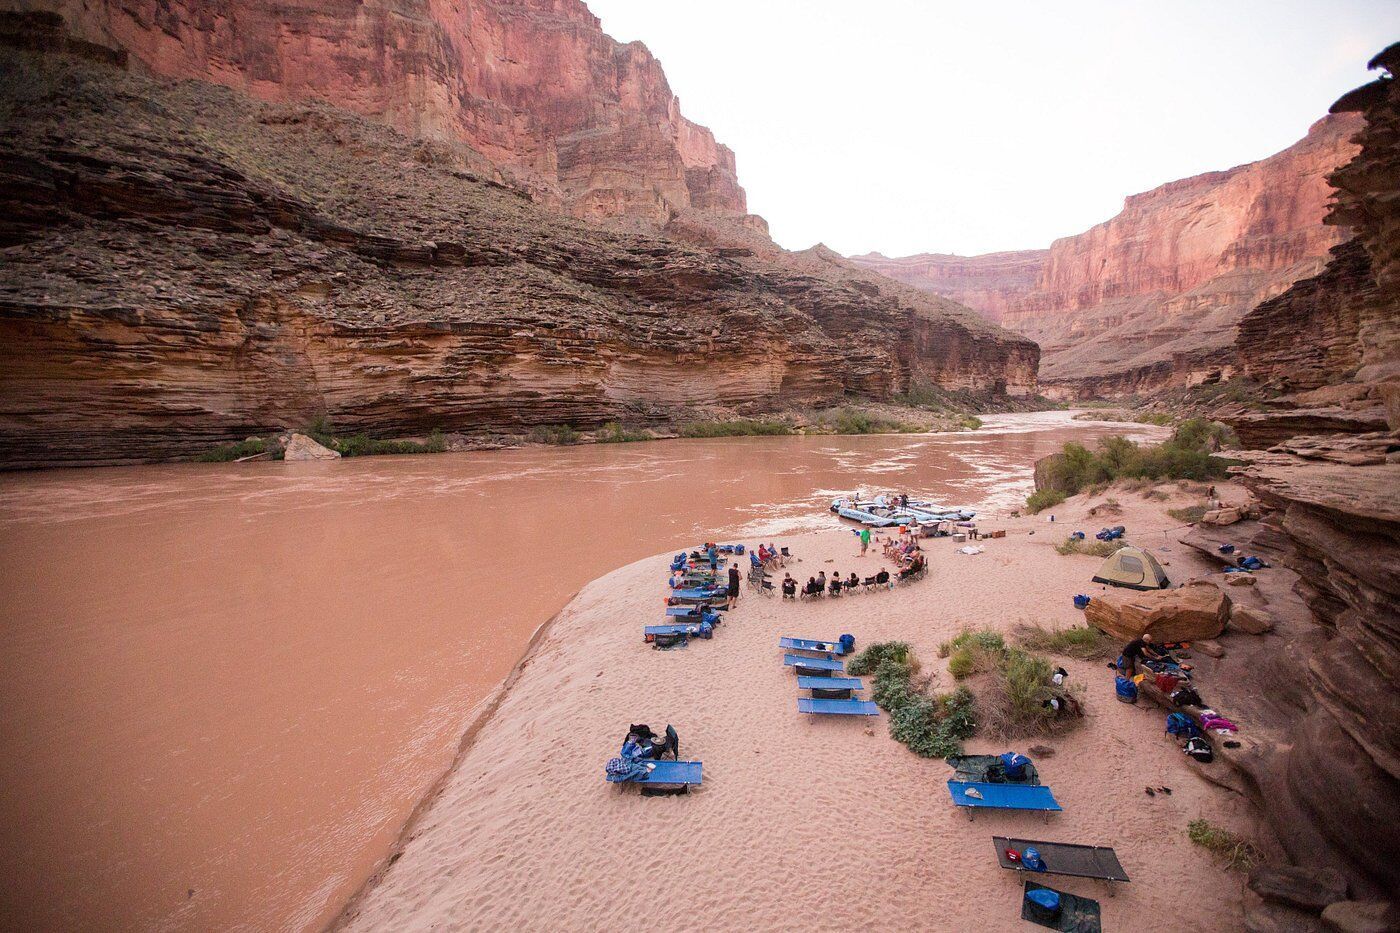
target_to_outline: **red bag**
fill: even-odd
[[[1176,688],[1180,682],[1180,678],[1175,675],[1167,673],[1158,673],[1155,679],[1155,686],[1164,693],[1170,695]]]

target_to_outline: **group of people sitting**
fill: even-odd
[[[892,585],[890,572],[883,567],[874,575],[863,579],[853,572],[846,576],[836,572],[828,579],[824,570],[812,577],[802,586],[789,574],[785,574],[781,586],[784,599],[805,598],[820,598],[824,596],[839,597],[843,591],[852,592],[861,588],[871,590],[882,587],[888,588]]]
[[[788,554],[784,553],[785,549],[780,549],[771,544],[765,545],[760,543],[756,551],[759,564],[765,570],[786,566]]]

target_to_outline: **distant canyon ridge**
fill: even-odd
[[[267,0],[0,0],[0,106],[8,126],[0,156],[0,468],[188,458],[219,444],[328,419],[339,432],[398,438],[439,430],[489,438],[558,423],[589,430],[611,420],[639,427],[891,399],[919,386],[992,406],[1035,393],[1040,348],[957,303],[864,270],[824,247],[789,253],[771,242],[764,219],[749,214],[732,152],[684,116],[659,64],[641,43],[616,43],[580,0],[371,0],[310,3]]]
[[[1348,239],[1346,228],[1323,223],[1333,191],[1327,177],[1359,151],[1352,140],[1363,124],[1358,115],[1344,112],[1320,119],[1297,144],[1260,161],[1179,180],[1127,198],[1119,215],[1080,234],[1056,240],[1049,249],[1003,252],[969,257],[937,254],[890,258],[874,253],[852,258],[857,264],[915,287],[953,299],[1036,341],[1042,348],[1041,386],[1046,395],[1067,399],[1123,396],[1231,376],[1241,369],[1235,346],[1237,324],[1252,308],[1324,268],[1330,249]]]

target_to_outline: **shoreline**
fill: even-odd
[[[539,718],[539,677],[554,676],[577,662],[569,653],[587,650],[579,642],[600,640],[599,629],[607,623],[610,642],[621,645],[634,640],[639,646],[640,636],[632,630],[644,623],[637,618],[649,600],[643,595],[639,604],[636,597],[648,590],[659,591],[662,572],[670,552],[664,552],[622,566],[597,578],[579,590],[564,608],[536,631],[527,650],[506,680],[498,688],[464,735],[453,762],[415,809],[390,852],[326,929],[339,930],[443,922],[468,925],[486,922],[480,915],[467,916],[423,903],[414,911],[404,914],[405,889],[422,894],[429,888],[436,890],[444,879],[438,872],[447,871],[456,878],[476,862],[471,852],[454,849],[452,858],[428,858],[430,866],[421,865],[424,847],[461,846],[460,838],[482,832],[479,825],[471,823],[461,811],[482,807],[475,793],[463,796],[463,783],[480,783],[479,773],[484,758],[489,766],[493,754],[509,753],[508,742],[503,750],[501,735],[524,723],[528,727]],[[779,599],[765,600],[745,589],[738,608],[716,634],[714,640],[694,643],[685,651],[658,655],[646,647],[645,654],[614,655],[615,648],[592,656],[592,666],[602,665],[595,677],[603,677],[609,665],[629,661],[646,668],[652,659],[670,668],[674,659],[701,659],[705,666],[728,657],[727,652],[740,649],[725,644],[736,639],[736,629],[747,628],[744,610],[757,608],[769,614],[782,609],[792,609],[803,615],[811,615],[806,610],[844,610],[849,604],[863,609],[877,602],[900,600],[902,604],[919,595],[922,585],[917,583],[890,593],[862,594],[839,603],[833,600],[825,605],[786,605]],[[571,783],[577,776],[581,794],[603,794],[602,802],[589,800],[588,805],[598,803],[608,810],[615,801],[628,810],[665,803],[658,801],[618,801],[614,795],[606,794],[601,779],[601,766],[613,749],[607,745],[589,749],[588,756],[597,760],[583,762],[578,774],[570,774]],[[780,538],[783,543],[793,542],[799,556],[804,550],[823,567],[832,564],[840,570],[844,557],[820,558],[836,541],[849,548],[849,536],[844,528],[839,531],[810,531]],[[1049,523],[1031,518],[1009,519],[997,518],[983,523],[992,527],[1016,526],[1011,538],[994,540],[987,552],[993,553],[1015,541],[1023,548],[1056,543],[1056,535],[1045,535],[1035,542],[1035,530]],[[832,741],[844,741],[843,736],[857,736],[860,743],[873,741],[891,746],[895,744],[886,734],[887,717],[882,714],[877,724],[860,734],[855,723],[822,723],[809,725],[833,733]],[[949,811],[953,808],[936,799],[947,769],[942,763],[919,759],[904,751],[902,765],[923,772],[922,777],[929,782],[925,796]],[[709,800],[722,791],[714,785],[725,780],[726,762],[712,758],[707,761],[707,786],[683,801]],[[1176,800],[1224,792],[1192,777],[1181,775],[1172,778],[1180,783]],[[1123,710],[1104,706],[1112,697],[1103,693],[1101,679],[1088,682],[1090,703],[1102,714],[1123,714]],[[934,572],[963,569],[977,565],[964,563],[960,569],[950,561],[957,560],[944,554],[946,541],[934,542]],[[690,717],[686,709],[674,708],[665,714],[676,721],[684,743],[693,748],[693,736],[686,724]],[[605,919],[596,912],[586,911],[584,915],[561,919],[565,927],[593,926]],[[984,828],[998,832],[1014,832],[1011,820],[992,820],[976,823],[979,838]],[[1058,557],[1051,550],[1048,560],[1060,562],[1051,566],[1056,569],[1088,566],[1086,559]],[[486,821],[518,821],[518,808],[491,810]],[[1076,677],[1093,677],[1092,669],[1101,665],[1097,663],[1066,662]],[[1048,783],[1060,784],[1052,778],[1064,769],[1065,759],[1053,758],[1044,767]],[[921,647],[919,655],[926,667],[942,667],[929,647]],[[663,680],[650,685],[647,695],[677,689],[676,684]],[[512,921],[531,929],[540,918],[516,913]],[[530,680],[527,676],[537,660],[544,667],[559,668]],[[1160,747],[1155,755],[1159,766],[1175,763],[1178,770],[1184,769],[1184,763],[1176,762],[1177,756],[1162,757]],[[1154,527],[1149,528],[1138,522],[1144,539],[1155,538],[1166,529]],[[1060,838],[1066,834],[1050,829],[1042,829],[1037,819],[1035,830],[1025,830],[1030,836],[1042,831],[1053,833],[1049,838]],[[530,810],[549,806],[554,797],[543,799],[531,798]],[[619,710],[613,731],[625,729],[627,716]],[[936,817],[945,824],[951,816],[961,825],[962,815],[942,812]],[[593,710],[561,709],[567,715],[597,715]],[[619,591],[630,591],[633,597],[625,608],[619,601]],[[459,823],[449,832],[450,842],[443,843],[444,823]],[[1080,730],[1079,738],[1069,737],[1069,744],[1083,743],[1088,729]],[[549,691],[549,706],[560,707],[559,696]],[[969,752],[975,746],[989,744],[976,736],[969,744]],[[784,624],[789,628],[805,628],[806,622],[794,621]],[[964,562],[985,560],[988,554],[963,558]],[[803,572],[814,572],[819,564],[810,562]],[[1143,743],[1151,743],[1153,736],[1148,732],[1141,736]],[[1159,503],[1165,525],[1165,510],[1172,502]],[[858,641],[857,649],[875,639],[866,637]],[[815,634],[784,629],[781,634]],[[1208,873],[1212,871],[1202,855],[1198,857]],[[778,629],[764,633],[764,644],[769,634],[776,638]],[[825,729],[836,725],[848,725],[850,729]],[[568,835],[569,829],[557,828],[557,834]],[[1098,897],[1091,887],[1081,892]],[[1061,623],[1066,624],[1066,613],[1059,612]],[[644,811],[636,817],[645,820],[650,814]],[[945,690],[950,683],[945,675],[942,686]],[[793,693],[789,682],[783,695]],[[1060,527],[1068,527],[1071,522],[1056,522]],[[619,639],[613,629],[625,630]],[[779,707],[774,713],[780,715],[787,711]],[[600,827],[590,822],[589,826],[596,832]],[[864,566],[873,566],[873,555]],[[836,635],[834,630],[817,636]],[[845,560],[845,564],[855,564],[856,560]],[[881,753],[889,753],[891,748],[883,748]],[[1227,928],[1206,926],[1198,929]],[[1111,840],[1099,840],[1105,844],[1112,844]],[[1053,744],[1061,744],[1061,740],[1051,740]]]
[[[410,813],[397,833],[393,843],[361,884],[331,920],[321,928],[326,932],[342,929],[346,918],[363,898],[373,889],[401,855],[419,821],[425,816],[445,788],[447,783],[480,734],[495,714],[553,627],[582,592],[582,588],[573,593],[562,608],[535,629],[519,659],[501,682],[480,702],[462,734],[452,760],[434,780]],[[595,580],[584,586],[591,586]]]

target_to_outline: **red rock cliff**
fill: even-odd
[[[1318,121],[1298,144],[1261,161],[1177,181],[1128,198],[1120,214],[1082,234],[1057,240],[1048,250],[964,258],[925,256],[888,260],[861,257],[857,262],[922,288],[953,296],[1042,344],[1042,382],[1063,395],[1117,394],[1149,390],[1170,383],[1187,383],[1233,364],[1234,325],[1258,302],[1281,292],[1298,279],[1319,272],[1329,249],[1344,239],[1344,232],[1322,224],[1331,190],[1326,175],[1356,152],[1350,138],[1361,125],[1353,115],[1337,115]],[[1039,266],[1029,286],[1028,271]]]
[[[232,86],[267,101],[319,100],[380,120],[409,135],[466,142],[542,200],[585,218],[607,218],[659,228],[673,211],[690,207],[741,214],[747,211],[732,152],[683,115],[659,63],[641,43],[621,44],[607,36],[581,0],[2,0],[0,6],[63,14],[79,38],[124,48],[135,62],[162,76],[197,78]]]

